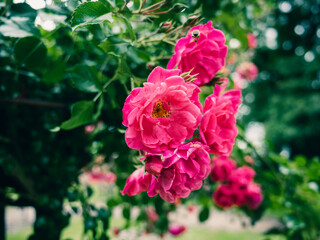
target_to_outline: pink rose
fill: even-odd
[[[254,63],[250,62],[243,62],[236,68],[235,72],[239,75],[241,79],[244,79],[248,81],[254,81],[257,77],[259,72],[257,67]]]
[[[147,173],[145,173],[145,170],[143,166],[142,168],[136,169],[128,178],[125,185],[124,189],[121,191],[120,191],[122,195],[128,194],[126,195],[131,196],[139,194],[144,191],[146,191],[149,189],[151,181],[153,177],[151,174]]]
[[[245,191],[246,193],[246,186],[242,187],[236,184],[235,184],[228,182],[227,184],[218,186],[216,190],[213,195],[213,200],[216,204],[222,208],[229,208],[235,205],[239,207],[243,206],[246,202]]]
[[[246,186],[251,182],[252,182],[256,173],[255,172],[253,169],[247,166],[243,166],[234,170],[229,177],[229,181],[233,184],[235,184],[241,186]]]
[[[247,187],[245,194],[247,204],[248,208],[253,209],[257,208],[260,204],[262,202],[263,198],[262,192],[260,187],[258,184],[251,182]]]
[[[225,44],[225,36],[221,31],[212,27],[212,21],[209,21],[207,24],[195,26],[188,31],[187,36],[182,38],[176,43],[175,52],[172,57],[167,66],[168,69],[172,69],[176,67],[181,70],[182,73],[192,70],[191,74],[198,74],[194,83],[200,86],[210,81],[215,75],[225,64],[225,60],[227,53],[227,47]]]
[[[174,203],[177,198],[187,198],[191,191],[200,189],[202,185],[202,181],[208,176],[211,170],[210,157],[203,144],[197,141],[193,141],[181,145],[175,152],[173,156],[166,158],[163,164],[163,168],[158,179],[153,178],[148,194],[151,197],[159,193],[161,198],[168,202]]]
[[[247,35],[248,45],[250,49],[254,49],[257,47],[258,41],[257,43],[257,39],[252,33],[248,33]]]
[[[145,162],[145,168],[147,172],[155,176],[159,176],[161,171],[163,167],[163,163],[161,159],[161,156],[157,155],[147,155]]]
[[[167,70],[157,66],[151,73],[148,78],[148,82],[144,83],[144,87],[135,88],[127,98],[123,108],[123,125],[128,127],[125,134],[126,143],[131,148],[143,150],[152,154],[162,154],[166,156],[170,155],[185,139],[191,138],[201,119],[201,113],[202,107],[199,101],[198,95],[201,90],[194,84],[189,82],[185,82],[183,78],[179,76],[179,70]]]
[[[229,176],[230,176],[232,171],[236,168],[236,162],[226,157],[216,157],[214,158],[213,159],[213,167],[211,173],[211,179],[214,181],[224,181],[228,180]]]
[[[238,90],[232,90],[228,91],[221,95],[222,88],[218,85],[216,85],[213,94],[212,94],[206,98],[205,103],[202,120],[199,129],[200,135],[202,140],[205,144],[209,146],[209,154],[216,154],[222,156],[229,156],[234,144],[235,137],[237,136],[238,130],[237,132],[236,120],[235,116],[238,110],[238,106],[241,102],[240,98],[242,93]]]
[[[182,234],[187,230],[186,226],[182,225],[170,225],[168,230],[170,233],[171,234],[175,236],[181,235]]]
[[[215,204],[224,209],[231,208],[235,203],[235,199],[233,190],[231,185],[227,184],[229,185],[219,185],[218,187],[213,194],[212,198]]]
[[[117,177],[114,173],[103,170],[100,166],[94,166],[91,171],[92,172],[86,172],[85,175],[90,183],[112,183],[116,181]]]

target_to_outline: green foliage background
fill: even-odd
[[[243,90],[244,104],[251,108],[251,112],[240,119],[238,143],[242,141],[246,143],[244,148],[236,145],[232,156],[241,165],[246,164],[244,159],[247,154],[254,159],[253,167],[257,172],[257,181],[262,185],[265,199],[261,207],[255,211],[240,209],[251,217],[253,223],[266,213],[278,218],[283,224],[283,228],[271,230],[290,239],[314,239],[319,236],[320,216],[319,186],[320,168],[318,140],[320,133],[318,123],[319,118],[319,3],[315,1],[291,1],[292,11],[288,13],[280,12],[279,7],[282,1],[169,1],[161,1],[161,8],[147,12],[158,7],[157,1],[132,1],[133,5],[127,8],[127,2],[121,0],[88,2],[71,0],[64,3],[58,0],[40,10],[35,10],[25,3],[16,4],[9,0],[0,4],[0,75],[0,112],[0,214],[4,215],[4,206],[34,206],[37,214],[31,239],[60,239],[61,230],[69,224],[70,214],[63,212],[64,203],[70,204],[74,212],[80,212],[79,201],[81,205],[85,239],[109,239],[109,223],[114,207],[121,204],[128,228],[130,224],[130,208],[135,205],[143,209],[147,206],[154,206],[160,218],[153,226],[149,224],[143,210],[137,220],[149,230],[160,234],[167,231],[168,223],[167,212],[175,210],[175,205],[164,202],[158,197],[150,198],[143,194],[136,197],[121,196],[117,190],[123,188],[126,178],[134,169],[134,165],[139,163],[138,152],[128,149],[124,140],[122,121],[122,106],[131,89],[142,85],[152,68],[156,66],[165,67],[173,52],[174,43],[193,25],[213,20],[215,27],[224,31],[228,44],[231,39],[239,39],[240,48],[229,49],[229,54],[236,53],[238,57],[237,64],[246,59],[253,57],[260,70],[259,78]],[[117,174],[116,190],[107,197],[105,206],[99,207],[90,202],[92,188],[79,185],[78,177],[84,168],[90,168],[98,155],[103,155],[111,170]],[[205,188],[192,194],[189,199],[181,202],[191,201],[201,205],[199,220],[204,222],[208,217],[212,206],[211,195],[215,185],[207,180]],[[262,152],[246,139],[244,131],[251,120],[265,123],[267,142]],[[253,31],[258,36],[259,46],[256,52],[248,50],[246,34]],[[277,31],[277,47],[269,48],[264,35],[269,27]],[[47,30],[41,25],[34,24],[39,19],[52,21],[56,26],[51,30]],[[297,24],[304,25],[305,33],[299,36],[293,32]],[[313,61],[307,63],[303,57],[307,51],[312,51],[315,57]],[[95,130],[89,134],[85,133],[84,125],[94,124]],[[4,223],[0,220],[0,240],[5,238]],[[212,85],[203,89],[204,95],[212,93]],[[247,102],[246,94],[254,94],[254,101]],[[277,153],[287,148],[292,156]],[[163,22],[170,22],[173,28],[163,27]],[[305,52],[297,54],[297,48]]]

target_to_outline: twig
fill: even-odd
[[[149,6],[143,9],[142,12],[143,12],[154,7],[156,7],[156,6],[166,2],[166,0],[163,0],[159,2]]]
[[[59,108],[65,108],[66,106],[65,104],[61,103],[52,102],[36,100],[32,100],[21,98],[16,98],[14,99],[2,99],[0,100],[0,104],[13,104],[22,105],[35,106],[42,107]]]
[[[147,0],[140,0],[140,5],[138,11],[138,13],[140,13],[146,1]]]

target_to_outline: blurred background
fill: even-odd
[[[316,0],[273,1],[269,0],[199,0],[177,1],[101,0],[89,2],[74,0],[5,0],[0,3],[0,208],[0,239],[195,239],[266,239],[315,240],[320,238],[320,124],[320,2]],[[245,207],[223,210],[213,203],[212,194],[218,185],[207,178],[202,189],[194,192],[186,199],[170,204],[157,197],[149,198],[146,193],[133,197],[123,196],[119,193],[128,177],[139,163],[139,153],[128,148],[124,139],[125,128],[122,124],[122,107],[131,90],[141,85],[155,66],[165,67],[174,51],[174,45],[192,26],[205,23],[213,20],[213,26],[224,31],[228,48],[227,64],[218,75],[230,78],[228,89],[241,89],[243,102],[237,116],[239,133],[231,156],[239,166],[248,165],[257,171],[256,182],[262,186],[264,201],[256,210],[250,210]],[[201,101],[212,92],[213,86],[202,86]]]

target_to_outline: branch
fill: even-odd
[[[67,107],[65,104],[61,103],[52,102],[37,100],[32,100],[21,98],[16,98],[14,99],[2,99],[0,100],[0,104],[11,104],[22,105],[35,106],[42,107],[59,108],[63,108]]]

